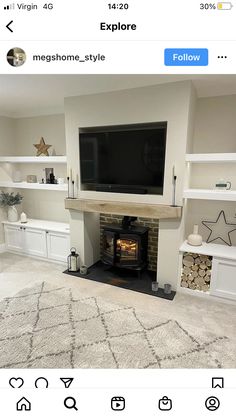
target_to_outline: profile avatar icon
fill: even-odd
[[[18,67],[23,65],[25,63],[26,59],[26,54],[24,50],[20,48],[12,48],[14,49],[10,49],[7,54],[7,60],[10,65],[14,67]]]
[[[220,405],[220,402],[218,398],[213,396],[212,396],[208,398],[207,398],[205,402],[205,404],[206,408],[210,411],[214,411],[218,409]]]

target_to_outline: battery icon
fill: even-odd
[[[234,5],[230,2],[218,2],[217,5],[217,9],[220,10],[231,10],[233,6]]]

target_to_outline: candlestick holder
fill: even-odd
[[[75,182],[76,181],[72,180],[72,199],[75,199],[74,193],[75,191],[74,190]]]
[[[71,177],[67,176],[67,182],[68,188],[67,199],[70,199],[70,193],[69,195],[70,190],[69,185],[70,187],[70,178]]]

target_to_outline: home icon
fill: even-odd
[[[16,406],[16,410],[19,411],[31,411],[31,403],[24,397],[22,398],[17,402]]]

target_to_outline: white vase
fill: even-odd
[[[193,246],[201,246],[202,244],[202,236],[198,234],[198,225],[194,225],[193,232],[193,233],[188,236],[187,240],[188,244],[192,245]]]
[[[18,214],[16,206],[12,205],[14,206],[9,206],[8,209],[8,221],[11,222],[17,222],[18,220]]]

